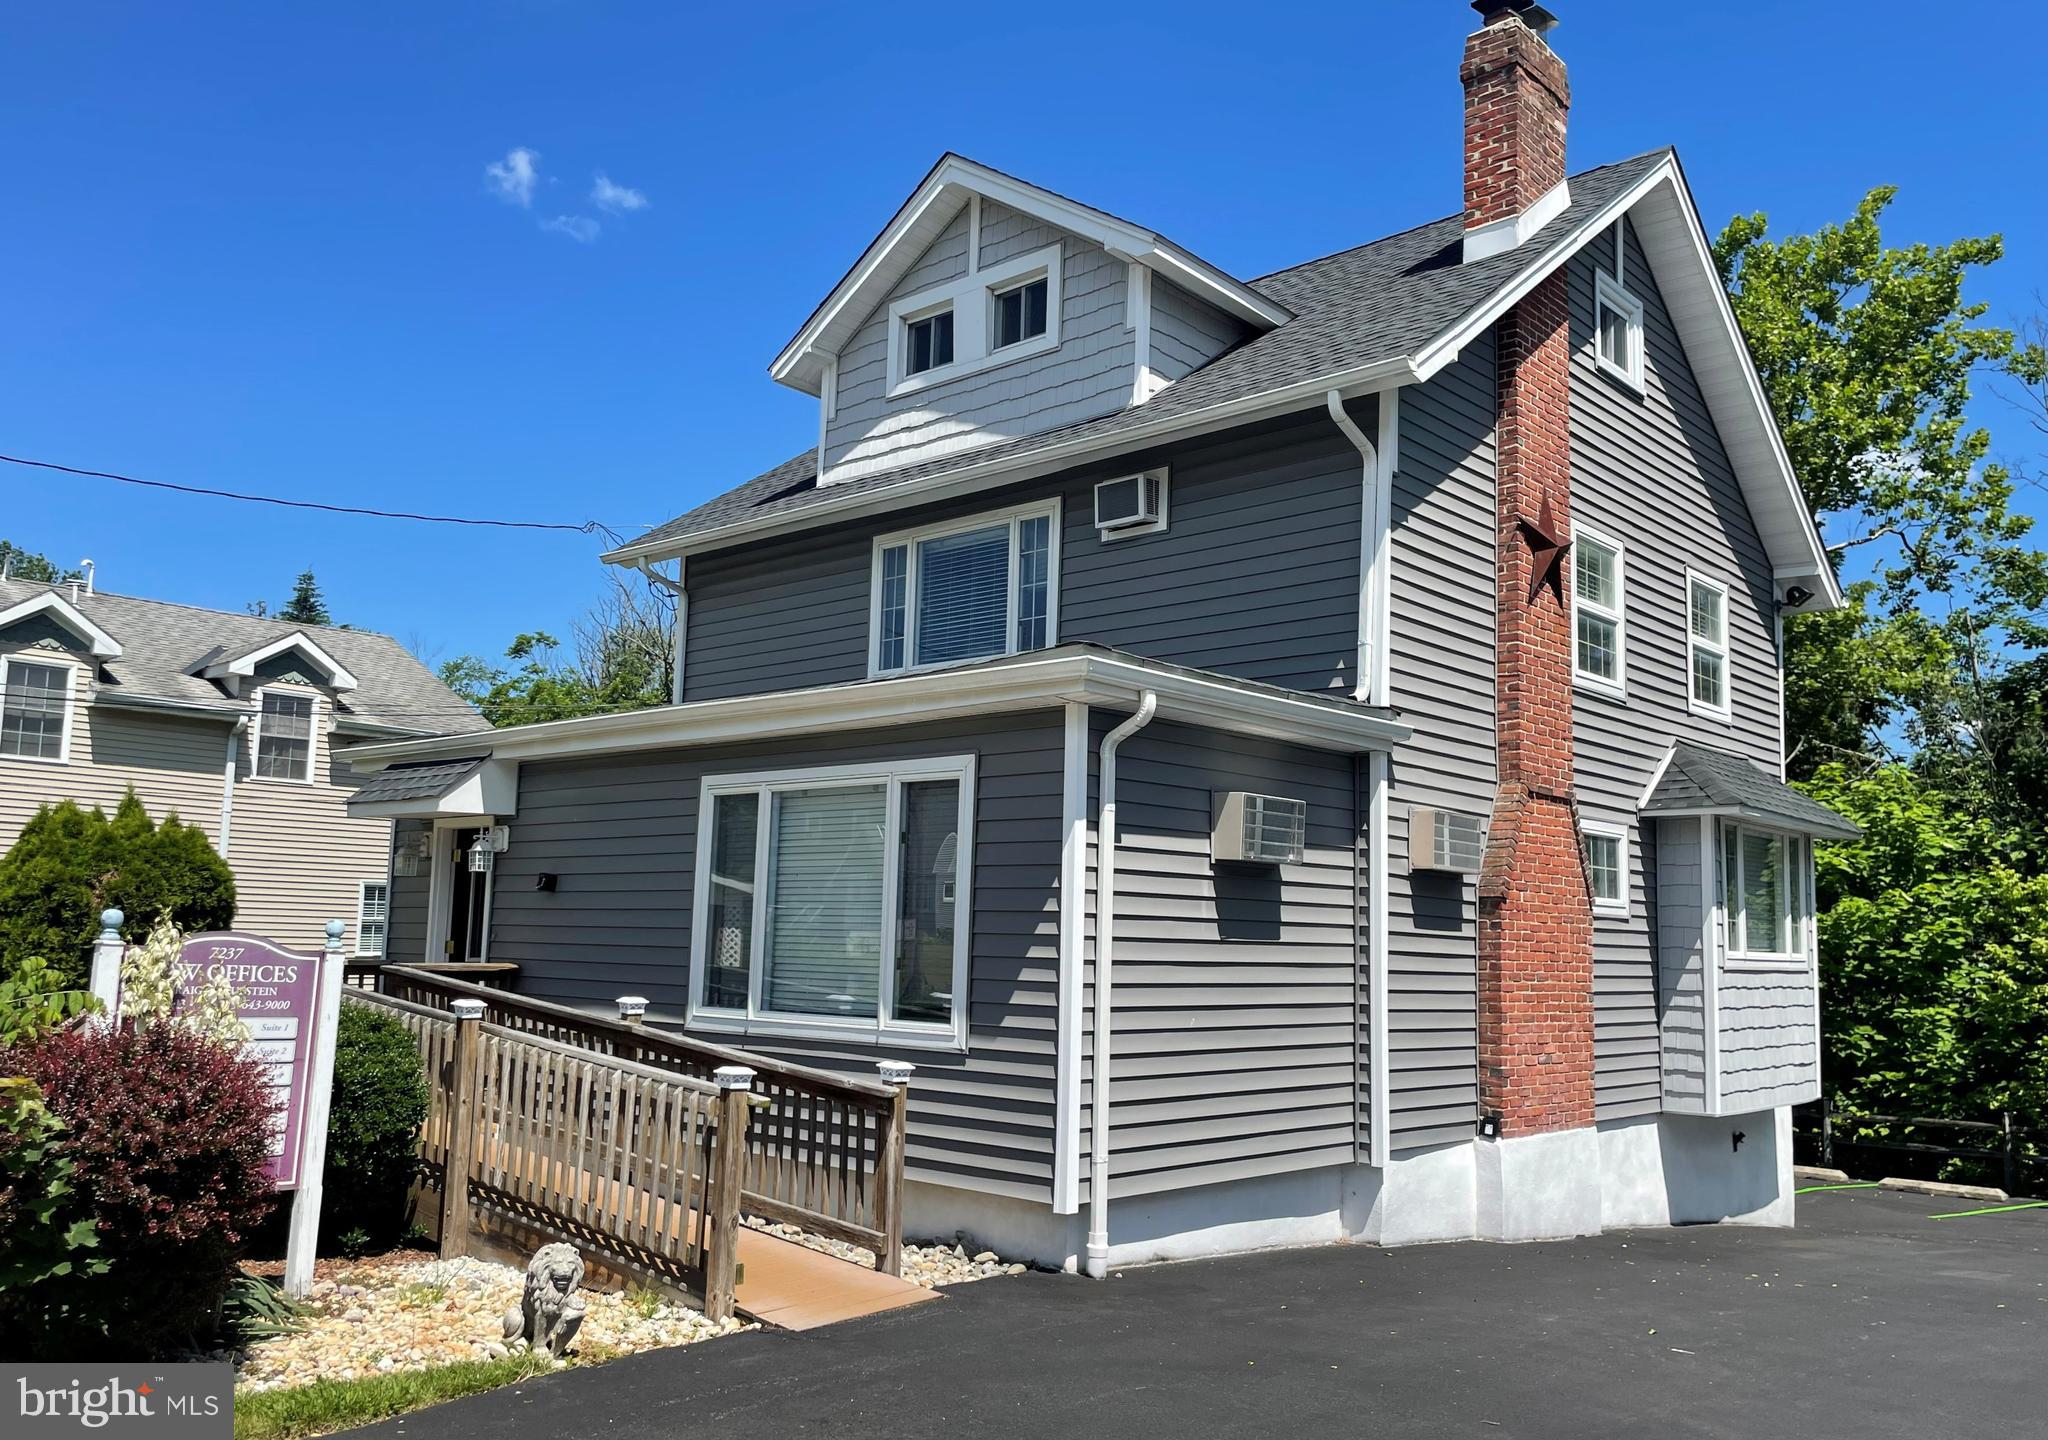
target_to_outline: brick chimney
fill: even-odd
[[[1569,204],[1565,165],[1566,125],[1570,96],[1565,67],[1542,37],[1558,22],[1534,0],[1477,0],[1473,7],[1483,15],[1483,27],[1468,37],[1460,73],[1465,95],[1464,205],[1465,213],[1464,259],[1469,262],[1516,248]]]

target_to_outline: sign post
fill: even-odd
[[[318,999],[315,1013],[316,1033],[312,1047],[308,1093],[304,1099],[299,1178],[290,1219],[284,1281],[286,1294],[302,1299],[310,1292],[318,1235],[338,1022],[345,968],[342,940],[345,924],[338,919],[327,922],[325,947],[318,972]]]

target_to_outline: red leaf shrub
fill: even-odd
[[[60,1321],[52,1341],[72,1348],[103,1337],[120,1359],[156,1356],[207,1334],[241,1242],[272,1208],[273,1194],[263,1172],[272,1104],[261,1068],[234,1050],[173,1023],[109,1028],[90,1025],[61,1030],[0,1058],[0,1069],[28,1076],[42,1088],[48,1106],[70,1127],[61,1147],[75,1165],[76,1199],[97,1224],[99,1255],[111,1262],[105,1275],[48,1283],[42,1310]]]

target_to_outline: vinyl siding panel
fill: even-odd
[[[386,963],[412,963],[427,957],[431,873],[430,864],[422,859],[415,874],[409,876],[393,874],[390,878],[390,909],[387,927]],[[418,844],[431,834],[431,824],[419,821],[394,821],[393,851]]]
[[[1112,1140],[1113,1198],[1351,1162],[1364,1094],[1358,1064],[1357,830],[1354,765],[1349,757],[1157,721],[1125,742],[1119,758],[1119,829]],[[1308,849],[1304,864],[1275,867],[1217,864],[1211,858],[1212,793],[1229,788],[1284,795],[1308,802]],[[1090,894],[1083,986],[1080,1171],[1083,1200],[1089,1192],[1085,1160],[1092,1142],[1094,991],[1099,896]],[[1101,741],[1125,715],[1097,710],[1091,717],[1091,768],[1098,768]],[[1091,777],[1091,813],[1100,813],[1100,775]]]
[[[968,753],[978,755],[967,1054],[756,1034],[740,1042],[750,1049],[871,1078],[878,1059],[905,1058],[919,1066],[912,1092],[908,1172],[915,1178],[1038,1201],[1051,1198],[1058,957],[1057,921],[1063,752],[1062,712],[1053,709],[988,721],[905,728],[844,743],[810,740],[523,765],[513,844],[498,860],[492,902],[491,959],[519,963],[521,992],[608,1013],[620,994],[646,995],[652,1024],[681,1028],[686,1007],[700,783],[706,774]],[[535,891],[532,877],[545,870],[559,876],[555,892]]]
[[[1152,282],[1151,311],[1151,362],[1153,371],[1169,381],[1179,380],[1244,341],[1252,331],[1245,323],[1156,275]]]
[[[1649,826],[1657,859],[1656,899],[1657,979],[1661,1017],[1661,1109],[1698,1115],[1707,1109],[1706,1067],[1705,964],[1702,942],[1707,896],[1705,867],[1712,858],[1702,854],[1698,820],[1688,818],[1653,821]]]
[[[1603,237],[1582,250],[1569,266],[1573,354],[1570,407],[1574,521],[1620,541],[1625,549],[1626,699],[1579,688],[1573,706],[1579,797],[1587,818],[1627,826],[1630,832],[1629,917],[1595,919],[1597,1106],[1600,1120],[1655,1113],[1660,1106],[1656,896],[1671,893],[1652,872],[1658,858],[1635,822],[1635,805],[1672,739],[1681,736],[1750,756],[1775,772],[1782,751],[1771,566],[1643,252],[1629,228],[1622,279],[1644,306],[1645,392],[1639,394],[1597,366],[1593,348],[1595,274],[1616,268],[1613,240]],[[1729,586],[1732,716],[1726,720],[1690,713],[1686,567]]]
[[[1819,1062],[1812,977],[1807,973],[1724,969],[1720,978],[1717,1013],[1721,1050],[1722,1114],[1732,1114],[1809,1102],[1819,1097]]]
[[[1398,460],[1392,526],[1391,699],[1416,732],[1392,757],[1389,803],[1388,1101],[1393,1153],[1471,1139],[1477,1114],[1476,876],[1409,871],[1408,813],[1417,806],[1437,806],[1483,817],[1491,813],[1497,780],[1494,740],[1494,358],[1490,333],[1427,384],[1400,391]]]
[[[1115,412],[1128,402],[1135,360],[1134,338],[1125,324],[1126,266],[1099,247],[990,200],[982,203],[981,266],[986,267],[1057,243],[1061,247],[1060,342],[1054,350],[985,368],[898,396],[887,396],[889,306],[895,301],[966,274],[969,223],[965,207],[895,290],[873,311],[840,353],[836,404],[824,434],[827,480],[854,478]]]
[[[892,514],[817,536],[801,536],[692,557],[684,698],[691,701],[858,680],[866,674],[873,536],[1058,495],[1062,506],[1058,640],[1103,643],[1172,662],[1308,689],[1351,689],[1355,662],[1361,483],[1360,457],[1318,413],[1193,441],[982,496]],[[1169,527],[1163,532],[1105,542],[1093,526],[1093,487],[1099,480],[1162,464],[1170,470]],[[1369,403],[1353,409],[1367,428],[1376,423]]]

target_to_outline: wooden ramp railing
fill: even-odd
[[[753,1070],[754,1115],[745,1129],[744,1161],[738,1186],[743,1212],[867,1248],[876,1255],[876,1268],[890,1275],[900,1274],[907,1085],[867,1081],[616,1020],[478,985],[418,967],[386,966],[379,975],[381,995],[429,1015],[446,1014],[457,999],[480,1001],[488,1024],[525,1039],[549,1041],[587,1056],[604,1056],[667,1075],[709,1080],[720,1067],[744,1066]]]
[[[480,1005],[443,1010],[381,993],[350,992],[346,1000],[393,1012],[415,1036],[430,1083],[431,1103],[421,1134],[421,1159],[439,1178],[442,1254],[465,1252],[473,1205],[481,1202],[543,1230],[603,1246],[619,1257],[702,1295],[706,1316],[721,1320],[733,1312],[739,1240],[740,1186],[750,1099],[742,1077],[730,1072],[710,1082],[486,1022]]]

